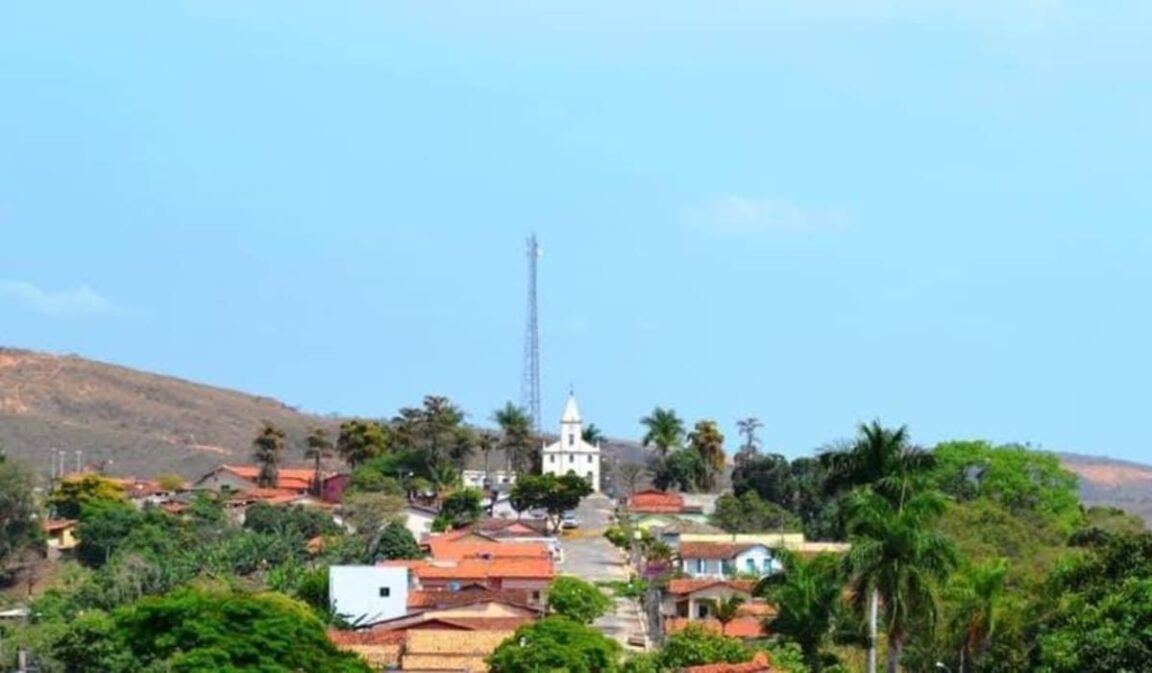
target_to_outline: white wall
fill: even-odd
[[[761,546],[755,546],[736,556],[734,570],[739,573],[771,574],[780,568],[768,548]]]
[[[434,516],[430,513],[409,508],[406,512],[405,526],[419,542],[424,534],[430,533]]]
[[[360,624],[370,624],[402,616],[407,613],[408,584],[408,569],[403,567],[349,566],[330,566],[329,571],[329,594],[330,604],[334,612],[346,616],[351,623],[363,618]]]

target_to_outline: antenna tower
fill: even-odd
[[[541,385],[537,285],[537,269],[540,251],[534,232],[527,240],[528,282],[528,298],[526,332],[524,351],[524,366],[521,387],[522,407],[530,417],[534,430],[538,432],[541,427]]]

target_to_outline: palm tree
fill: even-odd
[[[964,673],[968,663],[982,654],[985,646],[996,630],[999,607],[1004,597],[1007,563],[1002,559],[995,559],[979,565],[969,566],[958,576],[950,591],[952,597],[959,605],[956,614],[956,626],[961,634],[959,673]]]
[[[721,624],[721,633],[725,634],[726,628],[728,624],[738,617],[741,606],[746,602],[744,598],[736,593],[715,601],[713,612],[713,616]]]
[[[605,438],[601,430],[593,423],[591,423],[582,430],[582,440],[587,443],[592,445],[596,445],[603,441]]]
[[[822,669],[821,650],[834,625],[837,602],[840,598],[842,585],[838,559],[829,554],[821,554],[808,559],[781,550],[778,555],[784,566],[783,572],[770,574],[759,581],[755,589],[756,595],[764,597],[776,606],[776,615],[765,620],[765,628],[795,642],[800,648],[805,662],[811,672],[817,673]]]
[[[957,553],[951,540],[932,528],[944,512],[944,499],[937,491],[912,494],[900,508],[887,497],[868,487],[855,490],[845,501],[846,517],[852,548],[844,560],[857,606],[866,599],[874,606],[878,597],[883,604],[888,647],[888,673],[897,673],[913,620],[934,625],[937,614],[935,588],[957,564]],[[873,632],[870,636],[870,661],[874,656],[875,637]]]
[[[260,468],[257,478],[257,485],[262,488],[275,488],[278,482],[278,468],[280,457],[284,449],[286,436],[284,432],[265,420],[261,431],[252,443],[253,458]]]
[[[508,467],[519,473],[530,473],[536,447],[533,437],[533,425],[532,420],[525,410],[515,405],[511,402],[507,402],[504,406],[496,410],[492,415],[492,420],[498,424],[502,433],[501,446],[505,452],[508,462]]]
[[[319,496],[322,488],[321,476],[322,460],[332,457],[334,447],[325,428],[315,427],[310,432],[306,440],[306,448],[304,454],[305,459],[314,461],[313,494]]]
[[[826,488],[833,493],[847,490],[859,486],[871,486],[876,493],[887,498],[899,508],[910,493],[916,479],[934,466],[934,458],[931,453],[911,444],[906,425],[896,429],[885,428],[877,420],[867,424],[859,425],[857,438],[846,448],[823,453],[820,457],[821,464],[827,469]]]
[[[699,456],[705,467],[705,481],[702,485],[707,492],[715,488],[718,475],[723,473],[725,465],[724,438],[716,423],[710,420],[700,420],[689,437],[691,447]]]
[[[479,433],[477,440],[477,446],[483,455],[485,479],[486,484],[491,484],[490,471],[490,454],[496,447],[498,443],[497,437],[493,433],[484,431]]]
[[[761,441],[755,432],[764,426],[760,420],[754,417],[748,417],[737,421],[737,426],[738,432],[744,439],[744,441],[735,457],[735,463],[740,464],[755,456],[759,453]]]
[[[666,457],[670,450],[681,446],[685,433],[685,425],[673,409],[663,409],[657,405],[651,414],[640,419],[640,423],[647,429],[642,441],[644,448],[652,445],[656,446],[660,453],[660,457]]]

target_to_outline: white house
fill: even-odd
[[[409,504],[404,511],[405,521],[405,526],[418,542],[424,535],[432,532],[432,525],[436,517],[437,513],[435,509],[412,504]]]
[[[501,470],[493,470],[487,471],[481,470],[467,469],[462,471],[462,481],[465,487],[481,489],[489,487],[499,490],[507,490],[515,483],[516,475],[515,471]]]
[[[542,450],[542,473],[560,476],[572,472],[586,479],[590,484],[594,492],[599,492],[601,484],[601,468],[600,464],[601,450],[599,444],[593,445],[584,441],[582,436],[583,428],[579,409],[574,395],[569,395],[560,424],[559,440],[552,444],[544,446]]]
[[[367,566],[330,566],[329,571],[329,594],[330,606],[334,613],[345,616],[350,622],[368,625],[402,616],[407,613],[409,582],[407,567]]]
[[[772,573],[781,569],[781,565],[775,558],[770,548],[762,544],[707,543],[692,542],[681,542],[679,552],[681,568],[686,575],[695,578],[711,578],[722,579],[740,576],[759,576]]]

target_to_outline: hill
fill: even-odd
[[[272,399],[76,357],[0,348],[0,446],[46,475],[50,472],[53,448],[67,450],[68,466],[75,466],[75,451],[81,451],[85,465],[106,464],[110,472],[145,476],[167,471],[193,476],[223,462],[247,462],[250,444],[264,419],[286,430],[290,444],[288,461],[300,454],[308,429],[318,425],[335,429],[341,419],[304,413]],[[1086,503],[1118,506],[1152,521],[1152,466],[1105,458],[1060,453],[1063,464],[1081,477],[1081,494]],[[604,446],[608,461],[643,462],[649,453],[633,442],[610,440]],[[504,463],[497,451],[491,457],[493,467]],[[479,468],[481,459],[474,455],[473,462]]]
[[[301,446],[308,429],[314,425],[335,426],[338,420],[302,413],[270,398],[256,396],[71,356],[61,356],[14,349],[0,349],[0,446],[46,476],[51,470],[53,450],[66,450],[68,468],[74,467],[78,450],[85,465],[107,464],[108,471],[120,474],[150,475],[162,472],[176,472],[191,476],[223,462],[247,461],[251,441],[265,419],[284,429],[295,447]]]

